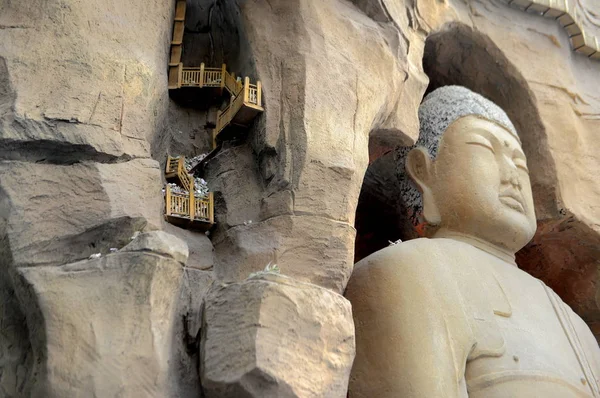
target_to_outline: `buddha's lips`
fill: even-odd
[[[522,199],[520,195],[513,191],[505,191],[499,195],[499,198],[502,203],[514,209],[524,213],[525,209]]]

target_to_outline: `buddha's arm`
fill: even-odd
[[[473,344],[473,339],[455,288],[448,288],[448,284],[454,286],[451,280],[444,283],[437,283],[445,277],[421,262],[406,263],[410,259],[406,257],[401,265],[398,256],[390,252],[385,255],[376,256],[357,266],[346,291],[346,295],[352,303],[356,330],[357,355],[353,366],[350,384],[350,398],[374,397],[457,398],[467,396],[464,380],[464,373],[467,355]]]

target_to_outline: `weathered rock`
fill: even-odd
[[[202,302],[213,281],[214,277],[212,272],[184,267],[181,290],[177,306],[174,338],[173,345],[174,349],[172,357],[169,362],[173,372],[171,387],[174,397],[201,397],[201,388],[199,374],[199,354],[200,330],[202,323]]]
[[[545,269],[538,261],[527,261],[559,293],[561,281],[581,293],[565,292],[565,298],[588,322],[600,319],[593,297],[600,219],[598,179],[589,171],[599,169],[597,130],[600,106],[597,91],[600,63],[571,52],[568,35],[556,22],[508,7],[503,0],[465,3],[461,1],[332,0],[210,1],[190,1],[185,41],[185,62],[227,63],[231,71],[262,81],[265,112],[247,132],[247,148],[221,151],[219,167],[209,164],[217,197],[216,271],[223,280],[240,280],[273,260],[292,276],[341,291],[352,266],[353,227],[357,200],[371,148],[372,160],[394,146],[415,141],[418,123],[416,110],[428,81],[422,66],[423,61],[433,85],[459,83],[493,99],[505,109],[522,135],[530,166],[541,233],[527,252],[537,260],[540,252],[552,265]],[[50,3],[39,0],[22,0],[3,3],[0,15],[0,158],[53,164],[2,163],[2,171],[16,167],[20,172],[0,173],[0,266],[60,265],[126,245],[135,230],[161,228],[160,170],[138,171],[139,161],[113,163],[150,155],[162,162],[167,151],[202,153],[207,145],[204,110],[168,106],[165,70],[174,3],[152,0],[82,2],[73,0]],[[28,362],[26,331],[19,320],[27,310],[14,308],[14,301],[6,300],[4,322],[20,337],[0,341],[0,387],[11,393],[20,385],[17,366]],[[210,269],[209,241],[203,236],[194,249],[195,234],[184,234],[190,250],[189,266]],[[557,255],[555,239],[561,239],[570,220],[579,224],[567,234],[573,244]],[[451,21],[480,34],[477,38],[447,27]],[[3,297],[10,297],[11,283],[6,283]]]
[[[375,159],[369,166],[365,174],[357,208],[355,226],[357,232],[355,244],[354,261],[356,263],[368,255],[386,247],[400,239],[404,241],[418,237],[414,227],[408,216],[402,193],[398,176],[399,166],[395,151],[391,151]]]
[[[166,83],[167,48],[172,28],[172,3],[158,0],[125,3],[108,0],[92,5],[72,0],[66,0],[58,4],[49,4],[39,0],[3,3],[0,19],[0,63],[6,66],[0,68],[0,82],[4,82],[10,94],[0,101],[8,103],[0,108],[9,109],[0,122],[1,156],[13,159],[49,160],[66,163],[81,159],[102,160],[128,159],[133,156],[149,156],[149,145],[146,138],[156,133],[158,121],[165,117],[167,92]]]
[[[174,105],[169,115],[166,71],[168,47],[172,30],[174,2],[154,0],[123,3],[110,0],[89,3],[72,0],[51,4],[38,0],[0,2],[0,202],[0,397],[30,397],[31,376],[35,374],[31,339],[43,338],[46,331],[41,325],[29,331],[24,318],[32,316],[35,308],[45,305],[46,314],[56,310],[56,321],[80,314],[69,314],[68,305],[96,306],[90,317],[118,309],[133,312],[130,318],[120,320],[118,310],[101,325],[92,325],[97,335],[91,337],[73,326],[52,324],[49,332],[55,339],[95,345],[98,351],[107,350],[112,338],[130,339],[131,357],[138,355],[138,375],[131,375],[128,368],[114,374],[112,367],[119,369],[119,358],[112,360],[107,353],[96,354],[92,349],[74,353],[70,345],[62,357],[74,355],[60,364],[59,387],[79,392],[60,396],[104,396],[130,395],[168,396],[152,389],[166,383],[155,379],[163,367],[178,361],[177,354],[163,352],[163,358],[143,360],[155,356],[151,340],[146,339],[150,326],[141,322],[138,329],[131,325],[151,312],[142,303],[143,295],[127,298],[127,309],[113,299],[110,283],[122,288],[122,298],[128,286],[120,284],[130,280],[132,286],[145,283],[153,272],[147,263],[129,264],[123,270],[107,269],[74,272],[54,267],[84,259],[99,253],[103,255],[127,245],[136,231],[159,229],[162,225],[161,171],[151,155],[161,162],[169,149],[188,148],[193,152],[204,153],[211,143],[208,136],[192,135],[188,128],[206,116],[199,111],[187,112]],[[53,266],[24,270],[41,285],[32,285],[35,293],[20,306],[16,299],[11,275],[19,268],[28,266]],[[166,304],[177,302],[178,292],[165,286],[165,292],[151,292]],[[111,365],[99,369],[95,380],[84,378],[99,356]],[[121,259],[150,258],[150,253],[120,253]],[[212,255],[203,254],[198,267],[212,266]],[[86,279],[88,275],[93,281],[88,293],[93,303],[85,303]],[[43,396],[54,394],[38,381],[36,392]],[[81,356],[87,353],[96,355],[81,369]],[[49,364],[42,354],[45,349],[36,349],[36,359]],[[131,271],[136,266],[144,268],[146,278]],[[59,280],[67,286],[62,296],[57,293]],[[147,394],[141,385],[140,376],[152,392]],[[177,384],[177,375],[171,372],[169,383]],[[205,236],[201,247],[212,247]],[[56,295],[48,298],[45,289]],[[99,379],[105,385],[94,386]]]
[[[214,274],[210,271],[197,270],[185,266],[182,290],[180,300],[185,327],[184,328],[186,335],[184,340],[190,342],[200,338],[199,332],[201,328],[203,311],[202,305],[204,298],[214,279]]]
[[[187,245],[184,241],[170,234],[163,231],[151,231],[151,232],[139,234],[131,243],[121,249],[122,252],[134,252],[138,251],[143,252],[151,252],[171,258],[179,262],[183,265],[186,263],[189,253]]]
[[[237,242],[247,242],[273,235],[269,219],[286,216],[302,225],[301,237],[289,235],[284,231],[269,245],[258,246],[252,251],[262,258],[272,257],[273,251],[287,254],[278,263],[289,275],[342,292],[352,265],[352,232],[356,205],[368,157],[369,136],[375,141],[382,140],[388,145],[413,143],[418,133],[417,108],[427,81],[421,66],[423,45],[408,45],[408,38],[402,31],[409,21],[396,24],[388,18],[376,22],[348,1],[328,0],[317,3],[305,0],[277,1],[268,2],[250,1],[237,4],[225,2],[220,11],[238,19],[240,39],[242,49],[231,67],[262,81],[266,111],[248,133],[248,145],[222,150],[207,166],[207,174],[218,199],[216,213],[220,224],[214,239],[228,239],[226,229],[235,228],[236,241],[232,241],[230,253],[216,252],[218,258],[222,253],[230,258],[224,261],[217,258],[217,269],[227,262],[238,268],[246,259],[237,255],[246,252],[248,246],[236,247]],[[339,245],[327,246],[322,225],[327,222],[331,225],[344,224],[348,232],[343,244],[351,252],[340,253]],[[317,255],[304,248],[314,246],[313,241],[322,246]],[[250,221],[256,226],[247,230],[240,226]],[[327,276],[317,269],[337,270]],[[216,269],[218,276],[232,271]],[[253,272],[265,265],[251,265]],[[328,221],[312,223],[320,218]],[[216,37],[222,32],[215,28]]]
[[[163,226],[164,230],[170,234],[174,235],[186,242],[189,253],[188,259],[186,263],[186,267],[202,270],[208,270],[212,268],[214,264],[214,249],[211,241],[208,236],[204,233],[183,229],[170,224],[166,223]]]
[[[0,397],[28,397],[30,393],[30,379],[33,360],[33,354],[29,338],[29,334],[24,313],[20,307],[10,279],[4,269],[0,268]]]
[[[20,269],[17,292],[23,308],[28,308],[27,317],[34,354],[34,384],[31,397],[95,396],[102,397],[176,396],[169,385],[175,381],[168,366],[173,357],[173,335],[176,322],[175,309],[181,281],[182,267],[178,261],[151,253],[123,252],[57,267],[32,267]]]
[[[69,166],[40,164],[12,161],[0,163],[0,195],[5,198],[1,203],[6,222],[6,235],[1,244],[5,246],[12,264],[17,267],[36,265],[58,265],[86,258],[95,253],[108,253],[110,248],[120,248],[129,243],[134,231],[144,229],[158,229],[161,224],[162,201],[160,175],[157,162],[147,159],[138,159],[127,162],[114,164],[85,163]]]
[[[216,199],[215,217],[218,221],[215,232],[224,231],[235,226],[259,221],[260,205],[262,191],[258,169],[255,163],[255,158],[249,145],[241,145],[221,150],[214,158],[209,161],[210,165],[206,173],[206,179],[211,182],[211,190],[215,191]]]
[[[349,373],[354,355],[354,327],[349,303],[342,296],[312,284],[301,283],[290,278],[274,274],[262,274],[242,282],[229,285],[215,284],[206,297],[201,348],[201,379],[205,397],[346,397]]]
[[[218,280],[229,282],[245,280],[250,273],[262,270],[268,263],[277,264],[284,273],[300,281],[312,283],[328,288],[342,294],[352,270],[352,258],[355,235],[354,228],[345,223],[316,216],[277,216],[261,222],[238,226],[213,239],[216,254],[215,275]]]

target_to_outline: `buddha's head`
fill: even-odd
[[[406,170],[413,183],[405,189],[405,201],[430,225],[485,241],[513,253],[523,247],[534,236],[536,224],[531,186],[525,157],[515,128],[503,110],[485,98],[463,87],[445,86],[434,91],[426,97],[419,110],[421,125],[420,137],[415,148],[403,150],[406,160]]]

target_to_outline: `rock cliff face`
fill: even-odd
[[[600,62],[571,51],[568,33],[555,21],[507,6],[505,1],[365,0],[232,0],[220,1],[188,0],[184,60],[190,64],[226,62],[230,70],[262,81],[265,113],[235,140],[226,140],[204,171],[216,198],[216,227],[210,238],[164,224],[161,167],[167,153],[193,155],[211,150],[207,104],[195,108],[169,97],[166,74],[175,2],[152,0],[82,2],[74,0],[0,0],[0,396],[29,396],[32,392],[62,396],[92,391],[99,396],[135,396],[138,385],[178,396],[199,396],[199,344],[203,320],[222,319],[214,289],[205,305],[209,315],[204,319],[200,303],[214,277],[237,294],[245,289],[245,278],[272,262],[299,285],[307,284],[345,309],[341,296],[353,266],[356,234],[360,240],[377,228],[364,222],[378,214],[401,217],[393,186],[395,146],[413,144],[418,134],[417,108],[426,91],[444,84],[461,84],[490,98],[506,110],[522,136],[531,171],[539,225],[538,235],[519,255],[521,266],[553,287],[600,335],[600,311],[595,301],[600,241],[600,183],[593,172],[600,169],[600,95]],[[135,233],[162,229],[186,241],[190,255],[185,266],[150,247],[144,252],[110,252],[128,245]],[[273,377],[273,385],[303,392],[305,379],[270,373],[255,364],[258,371],[244,377]],[[411,233],[401,221],[386,223],[386,233],[378,232],[379,246]],[[349,351],[342,310],[328,320],[340,326],[340,334],[326,339]],[[125,334],[141,338],[112,345],[106,340],[120,326]],[[218,390],[218,376],[205,369],[207,395]],[[92,302],[74,322],[73,301],[85,299]],[[140,369],[137,378],[116,380],[130,365]],[[294,296],[299,291],[269,282],[273,290]],[[344,375],[352,360],[341,361],[334,375]],[[307,313],[327,310],[306,299]],[[266,308],[258,295],[253,303],[258,315]],[[587,13],[586,24],[597,30],[595,17]],[[361,256],[378,248],[360,244]],[[244,298],[228,292],[233,307]],[[108,379],[122,390],[103,389]],[[125,311],[103,314],[111,305]],[[308,358],[314,346],[296,354]],[[86,371],[89,379],[68,376]],[[121,291],[116,302],[109,287]],[[96,372],[98,362],[110,368]],[[101,259],[87,258],[101,252]]]
[[[163,229],[160,165],[167,153],[152,158],[152,147],[159,147],[172,132],[166,127],[171,113],[166,84],[166,61],[172,25],[173,4],[162,1],[119,2],[109,0],[91,5],[72,0],[49,3],[42,1],[0,1],[0,201],[2,209],[0,223],[0,325],[0,395],[4,397],[86,395],[113,396],[117,393],[136,396],[135,385],[159,391],[166,386],[164,378],[175,379],[168,370],[169,362],[195,368],[194,360],[186,354],[178,361],[171,361],[170,344],[159,349],[154,346],[167,342],[171,328],[182,325],[180,317],[187,312],[187,303],[177,304],[181,282],[190,280],[189,272],[150,255],[112,254],[110,259],[86,260],[93,254],[105,255],[130,243],[135,231]],[[137,381],[121,379],[127,366],[144,366]],[[193,262],[204,268],[212,266],[212,248],[209,243],[202,261]],[[173,309],[159,309],[151,300],[159,300],[163,306],[178,306],[177,322]],[[118,294],[118,284],[129,280],[133,284]],[[198,391],[197,373],[192,370],[192,389]],[[154,317],[172,316],[165,326]],[[111,332],[125,333],[117,343]],[[182,330],[177,329],[179,345],[183,347]],[[89,302],[87,308],[75,305],[82,301]],[[159,332],[168,334],[156,341]],[[152,289],[166,289],[161,294]],[[199,248],[204,240],[197,239]],[[63,265],[76,262],[77,266]]]

